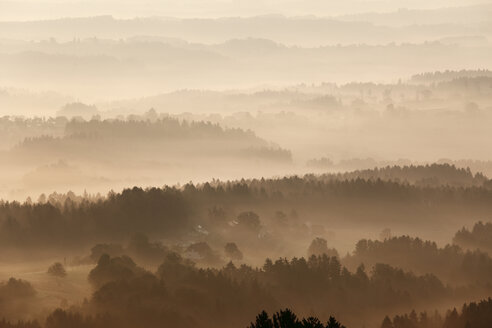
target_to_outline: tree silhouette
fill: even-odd
[[[312,255],[316,256],[320,256],[324,254],[331,257],[334,256],[338,257],[338,252],[334,249],[330,249],[328,248],[326,239],[317,237],[313,240],[308,249],[308,257],[312,256]]]
[[[243,259],[243,255],[235,243],[227,243],[224,249],[226,256],[233,260],[241,260]]]
[[[277,311],[273,316],[273,320],[268,316],[267,312],[263,311],[256,317],[256,321],[249,326],[249,328],[346,328],[338,322],[334,317],[330,317],[325,327],[318,318],[314,317],[310,317],[299,320],[295,313],[289,309]]]
[[[254,323],[251,323],[250,328],[274,328],[272,319],[270,319],[267,313],[268,312],[262,311],[261,313],[257,315],[256,320]]]
[[[335,319],[334,317],[330,316],[329,321],[328,319],[328,323],[326,327],[327,328],[345,328],[345,326],[344,326]]]
[[[64,267],[61,263],[57,262],[56,262],[49,267],[47,272],[51,275],[56,277],[63,278],[67,275],[66,271]]]

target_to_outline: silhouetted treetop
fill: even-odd
[[[299,319],[296,314],[289,309],[284,309],[286,310],[281,310],[275,313],[271,319],[267,313],[268,312],[263,311],[256,317],[256,321],[250,324],[249,328],[346,328],[333,317],[331,315],[326,325],[324,325],[319,319],[315,317],[311,317]]]
[[[473,249],[480,249],[490,253],[492,250],[492,223],[488,222],[484,223],[480,221],[476,223],[473,227],[471,231],[465,228],[463,228],[454,235],[453,242],[458,245],[464,248]]]

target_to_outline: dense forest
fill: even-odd
[[[376,264],[368,274],[362,264],[354,273],[344,268],[336,257],[312,256],[308,259],[300,258],[271,260],[267,259],[262,267],[256,268],[246,265],[236,266],[231,262],[220,269],[198,268],[193,262],[170,251],[154,273],[139,266],[127,255],[112,257],[107,254],[100,255],[96,266],[89,272],[88,279],[94,291],[90,299],[81,304],[62,310],[57,310],[47,317],[45,327],[132,327],[143,324],[147,327],[159,327],[163,325],[177,327],[223,327],[240,326],[262,310],[274,311],[288,306],[307,316],[312,313],[329,322],[333,313],[349,326],[358,326],[365,323],[373,324],[387,313],[397,313],[403,309],[417,306],[429,308],[447,300],[459,301],[478,292],[472,287],[455,289],[445,285],[436,277],[429,274],[420,276],[383,264]],[[37,302],[36,293],[28,283],[11,278],[0,290],[9,300],[14,300],[27,309]],[[415,312],[408,316],[396,316],[393,320],[394,327],[403,327],[401,321],[414,320]],[[482,306],[482,316],[490,316],[490,307]],[[467,312],[475,313],[465,307],[462,315],[466,323]],[[422,316],[416,327],[426,327]],[[432,320],[436,325],[441,322],[438,316]],[[490,287],[486,290],[480,287],[482,293],[490,292]],[[387,328],[388,318],[382,326]]]
[[[438,247],[435,242],[428,241],[424,241],[418,238],[413,238],[406,236],[394,237],[381,241],[361,240],[356,244],[354,253],[343,260],[348,264],[356,265],[362,262],[368,265],[373,265],[376,263],[387,263],[404,269],[411,270],[418,273],[434,273],[444,281],[451,284],[470,283],[476,283],[487,285],[492,283],[491,277],[492,271],[492,259],[485,253],[479,250],[470,251],[466,251],[455,245],[447,245],[442,248]]]
[[[277,155],[280,160],[290,160],[290,152],[273,148],[265,141],[257,137],[250,131],[243,131],[239,129],[225,129],[215,124],[200,122],[190,122],[169,118],[157,119],[153,121],[123,121],[119,120],[103,121],[98,120],[82,121],[72,120],[65,125],[64,136],[58,138],[53,136],[43,136],[25,139],[11,150],[10,156],[16,156],[22,160],[37,155],[38,161],[44,158],[58,158],[63,155],[72,160],[95,157],[101,160],[105,157],[109,159],[109,154],[114,160],[122,157],[121,150],[130,147],[140,150],[140,158],[145,159],[152,150],[157,150],[168,156],[186,156],[199,155],[199,151],[206,151],[210,153],[215,153],[219,156],[235,155],[239,156],[243,152],[247,155],[254,154],[262,154],[261,150],[265,149],[263,153],[267,156],[271,150],[273,160]],[[198,144],[212,149],[197,148]],[[176,148],[180,148],[181,153],[175,154]],[[211,146],[214,142],[218,142],[218,147]]]
[[[197,232],[198,227],[219,236],[234,236],[240,239],[246,239],[259,233],[263,242],[275,243],[276,230],[285,235],[309,230],[309,226],[301,223],[299,216],[308,215],[312,226],[318,224],[352,224],[363,225],[370,218],[372,224],[379,223],[382,228],[391,223],[394,227],[405,226],[405,220],[412,220],[413,224],[423,227],[432,227],[445,223],[456,231],[467,220],[471,222],[490,213],[492,190],[488,188],[487,179],[480,175],[472,175],[469,171],[457,169],[447,165],[429,167],[374,170],[370,172],[356,172],[345,175],[307,175],[303,177],[294,176],[276,179],[256,179],[224,182],[216,181],[209,183],[147,189],[139,188],[127,189],[120,193],[111,192],[106,196],[92,199],[76,197],[73,193],[42,195],[37,202],[2,202],[0,206],[1,240],[3,246],[29,247],[46,246],[62,246],[67,247],[85,245],[98,240],[119,241],[127,239],[132,232],[139,231],[155,237],[173,236],[178,239]],[[256,218],[237,219],[241,213],[250,211],[255,212]],[[417,181],[415,177],[425,181],[441,181],[428,184],[411,184],[406,181]],[[359,203],[357,208],[349,207],[354,202]],[[247,223],[256,220],[255,224]]]
[[[492,222],[487,222],[485,223],[480,221],[474,225],[472,229],[470,230],[463,228],[454,235],[453,242],[456,244],[468,249],[479,249],[486,252],[490,252],[492,249]]]
[[[479,302],[473,302],[468,304],[464,304],[460,312],[456,308],[448,310],[445,316],[441,316],[438,312],[430,315],[425,312],[420,313],[419,315],[414,311],[409,314],[395,316],[392,321],[389,317],[385,318],[380,328],[405,328],[409,327],[414,328],[464,328],[469,327],[484,328],[489,327],[492,319],[492,299],[488,298]]]
[[[335,174],[323,174],[320,179],[353,180],[358,179],[391,181],[425,187],[436,187],[440,186],[461,187],[470,187],[472,186],[489,188],[489,179],[481,173],[477,173],[473,174],[469,168],[458,168],[454,165],[446,164],[448,163],[438,164],[435,163],[430,165],[390,166],[383,167]]]
[[[24,202],[1,202],[0,208],[2,256],[6,257],[28,251],[33,259],[49,258],[54,251],[63,256],[63,261],[52,264],[46,271],[52,281],[62,285],[73,273],[86,270],[91,292],[84,302],[64,302],[61,309],[52,313],[46,318],[46,327],[62,327],[73,321],[81,327],[132,327],[145,321],[146,328],[167,325],[177,327],[227,327],[244,325],[263,310],[271,313],[288,307],[306,319],[315,315],[324,323],[333,315],[347,326],[378,325],[385,316],[395,316],[384,324],[398,325],[415,315],[398,316],[409,309],[443,311],[442,304],[457,305],[471,299],[486,299],[492,290],[492,259],[485,251],[483,241],[490,237],[485,224],[477,223],[472,232],[462,228],[463,217],[473,224],[476,216],[489,214],[491,193],[486,176],[445,164],[427,166],[389,167],[352,173],[297,176],[274,179],[252,179],[144,189],[135,187],[106,195],[53,194]],[[406,219],[422,227],[455,226],[453,244],[440,246],[435,242],[407,236],[392,236],[391,229],[384,229],[379,240],[365,239],[354,241],[347,256],[333,247],[334,235],[327,230],[335,226],[363,227],[367,218],[385,228],[389,223],[394,230],[407,229]],[[23,308],[43,310],[35,288],[26,280],[10,279],[2,288],[10,304],[19,304],[14,313]],[[43,316],[20,317],[25,320],[43,320]],[[357,209],[348,210],[354,201],[359,205]],[[308,324],[296,319],[294,325]]]

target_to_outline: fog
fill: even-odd
[[[0,328],[168,328],[489,328],[492,324],[492,129],[492,1],[466,0],[325,1],[315,0],[100,1],[0,0]]]
[[[89,0],[84,1],[70,0],[55,1],[37,0],[2,0],[0,5],[3,10],[0,14],[0,20],[35,20],[52,19],[62,17],[74,17],[110,14],[122,18],[132,18],[136,16],[202,17],[247,16],[271,14],[335,16],[375,12],[385,13],[402,9],[418,10],[423,9],[436,9],[444,7],[476,5],[491,2],[486,0],[434,0],[430,1],[414,0],[388,0],[384,1],[364,0],[332,1],[308,0],[304,1],[294,0],[256,0],[250,1],[228,0],[189,0],[179,1],[167,0],[163,1],[147,0],[143,2],[134,0],[105,0],[101,1]]]

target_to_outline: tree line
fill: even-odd
[[[261,226],[276,223],[284,225],[282,217],[276,217],[273,223],[267,213],[298,213],[310,216],[315,221],[330,217],[333,221],[342,215],[352,222],[364,223],[369,221],[382,224],[412,221],[422,225],[445,224],[448,219],[491,215],[492,209],[492,190],[484,187],[453,187],[449,186],[423,187],[389,180],[375,179],[334,179],[312,175],[296,176],[274,179],[258,179],[235,181],[213,181],[196,185],[191,183],[181,186],[142,189],[137,187],[117,193],[111,192],[106,196],[77,196],[73,193],[63,194],[42,195],[37,202],[0,202],[0,244],[22,246],[47,245],[68,247],[72,245],[89,244],[97,240],[123,240],[136,231],[162,238],[169,235],[178,236],[192,231],[199,225],[211,231],[246,210],[255,212],[261,216]]]

